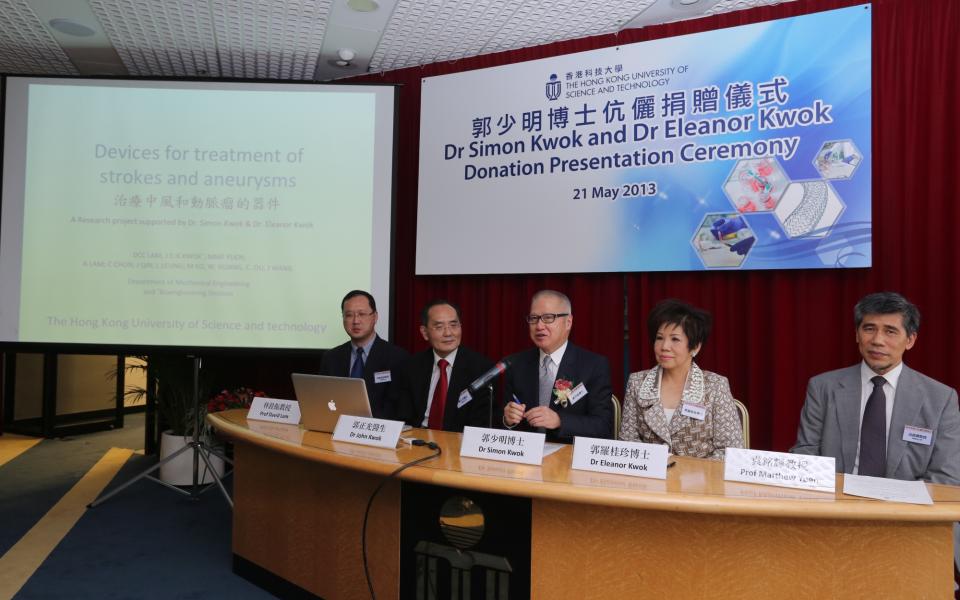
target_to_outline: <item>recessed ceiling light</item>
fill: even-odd
[[[48,22],[50,27],[64,34],[80,37],[87,37],[95,35],[96,31],[84,25],[68,19],[56,18]]]
[[[347,0],[346,5],[353,10],[359,12],[371,12],[375,11],[379,8],[379,4],[373,0]]]

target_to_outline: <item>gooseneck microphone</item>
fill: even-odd
[[[479,377],[468,386],[468,390],[471,395],[472,396],[476,394],[493,379],[506,371],[511,366],[509,361],[505,358],[504,358],[493,366],[493,367]]]

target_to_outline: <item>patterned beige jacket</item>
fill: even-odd
[[[659,400],[659,367],[631,374],[627,384],[620,434],[622,440],[667,444],[675,455],[723,459],[727,447],[743,448],[742,430],[727,378],[702,369],[693,363],[680,403],[668,427],[665,413]],[[703,404],[707,412],[703,421],[682,415],[682,406],[687,403]]]

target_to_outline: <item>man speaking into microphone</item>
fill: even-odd
[[[420,333],[432,348],[411,356],[400,368],[395,386],[399,417],[411,426],[462,432],[465,426],[488,427],[490,402],[488,389],[470,390],[468,386],[494,367],[494,363],[486,357],[461,345],[462,331],[459,306],[445,300],[430,301],[422,311]]]
[[[503,424],[508,428],[521,427],[546,433],[547,441],[571,443],[575,437],[613,438],[613,410],[611,400],[612,393],[609,364],[606,358],[568,342],[573,322],[572,307],[569,297],[557,291],[543,290],[533,296],[529,313],[525,318],[534,347],[509,357],[510,367],[506,372],[506,386]]]

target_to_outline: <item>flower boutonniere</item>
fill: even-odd
[[[558,378],[555,381],[553,391],[554,403],[564,407],[568,406],[573,386],[570,380]]]

